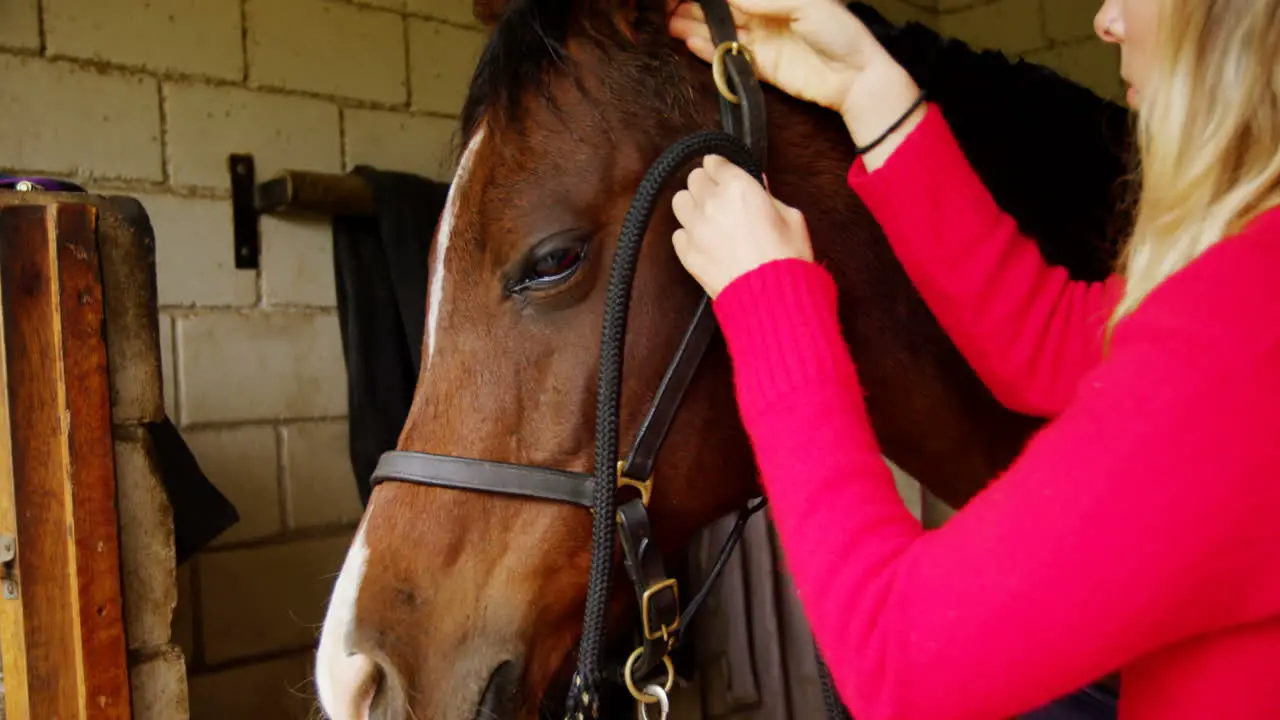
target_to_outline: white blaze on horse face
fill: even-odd
[[[434,242],[431,276],[428,300],[427,335],[428,352],[426,362],[429,367],[434,354],[438,325],[443,302],[445,258],[452,235],[458,205],[474,157],[484,135],[484,129],[481,125],[476,131],[464,151],[461,158],[446,199],[445,208],[439,223],[439,230]]]
[[[357,598],[368,560],[368,549],[364,538],[368,515],[366,510],[366,521],[361,523],[347,554],[334,588],[322,627],[316,660],[315,675],[318,694],[322,709],[331,720],[367,720],[374,689],[375,667],[371,659],[364,655],[351,653],[349,636],[353,629]]]

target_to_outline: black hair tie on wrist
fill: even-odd
[[[927,95],[926,91],[921,90],[920,94],[908,109],[886,130],[877,138],[870,143],[860,148],[855,147],[855,154],[859,156],[871,151],[889,137],[894,132],[926,101]]]

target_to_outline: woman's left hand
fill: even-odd
[[[777,200],[748,173],[720,156],[710,155],[689,175],[687,188],[676,193],[672,201],[675,217],[682,227],[673,232],[673,244],[681,262],[712,299],[737,278],[762,265],[775,260],[797,258],[813,262],[813,253],[805,220],[799,211]]]

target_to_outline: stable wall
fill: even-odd
[[[181,571],[173,631],[188,660],[192,718],[307,718],[314,706],[310,656],[326,598],[360,509],[347,456],[345,379],[336,318],[329,225],[264,218],[261,271],[234,270],[226,156],[232,152],[252,152],[261,178],[283,168],[341,172],[360,162],[448,179],[458,108],[483,35],[463,0],[0,0],[0,145],[0,168],[72,177],[98,191],[126,192],[145,203],[156,229],[166,407],[212,479],[239,507],[243,521]],[[1044,62],[1106,96],[1120,96],[1117,53],[1091,35],[1097,0],[873,0],[895,22],[915,20],[975,44]],[[933,503],[925,515],[938,523],[946,511]]]
[[[866,0],[890,20],[898,23],[910,21],[920,22],[948,36],[958,38],[977,48],[996,50],[1050,67],[1102,96],[1123,102],[1123,90],[1119,76],[1119,53],[1117,47],[1103,42],[1094,33],[1092,22],[1102,0]]]
[[[341,172],[361,162],[447,180],[450,175],[456,116],[483,37],[464,0],[0,0],[0,167],[7,171],[69,176],[96,191],[128,193],[142,200],[155,226],[165,405],[213,482],[238,506],[243,520],[181,571],[172,633],[187,657],[192,718],[308,718],[312,710],[311,655],[326,599],[360,511],[347,453],[345,376],[336,314],[329,224],[263,218],[261,271],[234,269],[227,154],[253,152],[261,179],[283,168]]]

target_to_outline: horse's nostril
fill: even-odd
[[[476,719],[499,720],[514,718],[519,709],[519,695],[521,672],[519,664],[511,660],[507,660],[496,667],[491,675],[476,712]]]
[[[373,720],[405,720],[407,712],[407,697],[398,675],[386,663],[378,662],[368,684],[367,716],[360,716]]]

